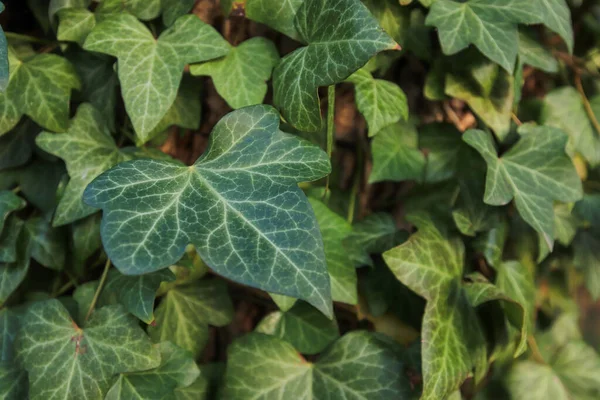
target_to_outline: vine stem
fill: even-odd
[[[101,292],[105,283],[109,269],[110,269],[111,263],[110,259],[107,258],[107,260],[100,281],[93,298],[87,313],[85,317],[84,321],[87,321],[93,311],[98,300]]]
[[[533,359],[537,362],[541,364],[546,364],[546,363],[543,357],[540,352],[539,348],[535,339],[532,335],[529,335],[527,339],[530,349],[532,352]]]
[[[328,94],[327,117],[327,154],[331,162],[332,155],[335,132],[334,120],[335,108],[335,85],[328,86]],[[326,186],[324,196],[325,197],[329,191],[330,177],[329,174],[326,179]]]
[[[587,114],[598,134],[600,134],[600,124],[596,116],[586,95],[582,84],[581,77],[579,73],[575,73],[574,79],[576,87],[582,98],[583,103]]]

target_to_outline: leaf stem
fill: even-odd
[[[580,74],[576,72],[574,76],[575,85],[582,98],[583,103],[587,114],[594,127],[598,134],[600,134],[600,124],[597,118],[585,93],[582,83]]]
[[[335,108],[335,85],[328,86],[327,122],[327,154],[330,161],[332,157],[333,147],[335,132],[334,120]],[[330,176],[328,175],[326,179],[326,187],[325,191],[324,196],[329,192]]]
[[[108,257],[100,280],[100,281],[93,298],[87,313],[85,317],[84,321],[87,321],[93,311],[98,300],[101,292],[105,283],[107,276],[109,270],[111,265],[111,261]]]
[[[529,335],[527,339],[530,348],[532,353],[533,359],[537,362],[541,364],[546,364],[546,363],[543,357],[540,352],[539,348],[535,339],[533,335]]]
[[[12,190],[13,193],[16,194],[20,192],[21,191],[21,187],[19,186],[18,186],[13,189]]]

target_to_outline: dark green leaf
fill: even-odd
[[[264,24],[296,40],[302,40],[297,27],[294,22],[296,12],[305,0],[282,0],[279,2],[274,2],[270,0],[246,0],[246,16],[250,19]],[[229,7],[228,14],[232,7]]]
[[[50,223],[49,218],[36,217],[28,220],[25,225],[31,240],[31,257],[47,268],[58,270],[62,270],[65,266],[67,247],[66,229],[57,228],[53,228]]]

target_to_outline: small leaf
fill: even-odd
[[[296,14],[304,0],[282,0],[279,2],[274,2],[270,0],[246,0],[246,16],[250,19],[264,24],[296,40],[302,40],[297,27],[294,22]]]
[[[153,398],[154,399],[172,398],[176,388],[189,386],[199,377],[200,371],[194,361],[191,354],[169,342],[163,342],[158,345],[160,352],[160,365],[153,369],[141,372],[133,373],[121,374],[106,395],[105,400],[133,400],[137,399],[142,400]]]
[[[372,334],[364,331],[350,332],[337,341],[314,364],[305,361],[292,345],[278,338],[258,333],[251,333],[234,342],[228,350],[228,363],[224,397],[231,400],[243,400],[254,398],[326,399],[332,396],[336,398],[380,400],[409,398],[410,390],[409,382],[402,374],[402,363],[398,355],[385,343]],[[256,370],[257,365],[261,368],[261,374],[257,377]]]
[[[326,154],[319,148],[278,130],[279,114],[270,106],[254,106],[232,112],[219,121],[213,130],[207,152],[191,167],[165,161],[138,160],[121,164],[100,176],[89,185],[84,197],[89,205],[104,208],[102,235],[104,246],[110,258],[124,274],[141,274],[164,268],[178,261],[189,243],[193,244],[207,265],[223,276],[269,291],[304,299],[331,316],[330,288],[318,226],[306,197],[297,186],[298,182],[319,179],[331,170]],[[142,201],[141,192],[147,197]]]
[[[119,306],[108,306],[95,311],[83,330],[77,326],[61,303],[57,299],[34,303],[29,309],[24,319],[22,328],[16,342],[17,354],[30,376],[30,395],[32,400],[56,398],[103,399],[111,378],[115,374],[149,369],[157,366],[161,360],[157,350],[137,324],[136,320],[130,316]]]
[[[303,131],[314,132],[321,128],[321,117],[317,89],[322,86],[328,86],[342,81],[365,64],[374,55],[384,50],[392,50],[399,46],[379,26],[376,20],[359,0],[305,0],[297,11],[294,22],[302,41],[309,45],[298,49],[283,58],[273,72],[274,101],[285,119],[296,128]],[[342,12],[345,18],[339,18]]]
[[[31,158],[35,136],[39,131],[35,124],[28,119],[25,120],[10,132],[4,135],[0,135],[0,170],[18,167],[26,163]]]
[[[115,297],[125,308],[129,312],[149,325],[154,319],[154,315],[153,311],[156,294],[161,282],[171,282],[176,279],[172,272],[168,270],[164,270],[142,275],[134,276],[123,275],[118,271],[113,269],[109,272],[105,287],[103,288],[102,296],[106,296]]]
[[[435,123],[422,126],[419,129],[419,146],[426,155],[425,174],[425,182],[432,183],[443,181],[455,176],[458,168],[459,155],[462,145],[461,135],[454,125],[448,124]]]
[[[339,337],[339,332],[336,320],[330,320],[320,313],[314,308],[307,304],[302,302],[298,302],[287,312],[277,311],[269,314],[263,318],[257,326],[255,330],[257,332],[273,335],[293,345],[301,354],[314,354],[319,353],[325,349],[328,345]]]
[[[401,122],[388,126],[381,130],[371,143],[373,158],[373,166],[369,179],[369,183],[381,182],[386,180],[395,181],[414,180],[421,181],[425,165],[425,156],[418,148],[418,138],[415,126],[409,122]]]
[[[73,269],[79,276],[83,272],[86,260],[101,247],[100,227],[101,219],[100,212],[80,220],[79,220],[73,224],[71,229]]]
[[[20,64],[20,61],[17,57],[13,49],[9,46],[8,51],[8,62],[9,66],[7,70],[9,73],[4,90],[0,90],[0,135],[2,135],[14,128],[22,117],[22,113],[17,106],[13,97],[7,93],[8,85],[16,76],[17,68]]]
[[[486,204],[498,206],[507,204],[514,198],[517,209],[525,221],[544,236],[549,248],[552,249],[554,240],[554,231],[552,202],[555,200],[568,202],[579,200],[582,196],[581,182],[571,161],[564,152],[567,136],[560,130],[548,127],[531,127],[525,126],[520,128],[521,140],[499,159],[491,135],[480,130],[469,130],[462,138],[480,153],[488,165],[484,200]]]
[[[522,29],[519,32],[519,57],[523,63],[549,73],[558,73],[558,62],[551,52],[544,47],[537,38],[533,37],[528,33]]]
[[[31,257],[44,266],[56,270],[62,270],[65,266],[67,246],[66,230],[59,228],[53,228],[50,223],[49,219],[37,217],[28,219],[25,225],[31,240]]]
[[[355,224],[351,236],[355,244],[365,249],[365,251],[371,254],[382,253],[398,245],[407,239],[407,231],[399,230],[392,215],[384,212],[379,212],[371,214]]]
[[[21,233],[24,223],[21,219],[14,215],[11,215],[7,220],[5,227],[0,235],[0,263],[12,263],[16,262],[18,258],[17,251],[17,243]]]
[[[54,20],[56,15],[60,10],[70,8],[87,8],[90,4],[92,0],[50,0],[50,3],[48,7],[48,16],[52,24],[56,23]]]
[[[195,0],[161,0],[161,2],[163,13],[163,17],[162,15],[163,22],[166,26],[170,26],[181,16],[186,14],[191,11],[195,3]]]
[[[9,215],[15,211],[22,209],[26,206],[26,202],[20,197],[11,191],[5,190],[7,191],[0,191],[0,233],[3,231],[5,222]]]
[[[59,226],[76,221],[94,213],[96,209],[83,203],[82,197],[85,187],[99,174],[118,163],[131,158],[131,156],[119,150],[108,130],[100,113],[89,104],[81,104],[66,133],[57,134],[43,132],[36,139],[36,144],[44,150],[63,159],[69,172],[70,180],[66,187],[53,218],[53,226]]]
[[[368,136],[374,136],[384,128],[397,122],[408,118],[408,107],[406,96],[400,87],[394,83],[389,81],[378,79],[374,79],[368,71],[361,69],[356,72],[346,80],[355,84],[356,103],[359,110],[364,116],[368,125]]]
[[[525,319],[527,332],[534,332],[535,311],[536,303],[536,289],[534,279],[531,273],[520,263],[516,261],[509,261],[496,265],[497,272],[496,284],[502,291],[522,305],[525,312]],[[507,314],[514,310],[506,309]],[[512,318],[518,318],[518,315],[513,315]]]
[[[110,16],[98,24],[87,38],[84,46],[86,50],[100,52],[118,57],[118,73],[127,112],[131,119],[140,144],[147,142],[152,137],[148,136],[168,111],[175,99],[185,64],[205,61],[226,55],[228,51],[228,44],[210,25],[206,24],[194,15],[181,16],[173,25],[162,33],[156,40],[147,28],[133,16],[128,14],[119,14]]]
[[[59,18],[59,24],[57,34],[57,39],[61,41],[71,41],[83,45],[86,38],[96,24],[96,20],[92,12],[84,8],[64,8],[57,13]]]
[[[233,317],[233,306],[229,297],[226,286],[222,280],[201,280],[188,285],[177,287],[168,291],[156,310],[156,325],[148,327],[148,331],[154,342],[170,341],[182,348],[191,352],[195,359],[200,355],[208,340],[208,325],[221,326],[229,324]]]

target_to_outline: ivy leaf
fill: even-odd
[[[296,14],[304,0],[283,0],[279,2],[275,2],[268,0],[246,0],[246,14],[247,18],[264,24],[296,40],[302,40],[299,31],[294,22]],[[231,9],[227,11],[228,15]]]
[[[419,146],[426,155],[425,174],[424,180],[429,183],[433,183],[446,180],[455,176],[458,168],[458,157],[462,144],[462,140],[461,135],[454,125],[448,124],[434,123],[422,126],[419,130]]]
[[[16,113],[11,118],[25,114],[29,116],[39,125],[49,130],[57,132],[65,130],[68,125],[70,93],[72,89],[80,89],[81,83],[72,65],[64,58],[54,54],[38,54],[26,60],[20,60],[13,52],[11,64],[11,76],[5,95],[12,104]],[[10,108],[10,104],[5,106]]]
[[[48,16],[51,23],[54,24],[54,18],[58,12],[59,12],[63,9],[70,8],[87,8],[90,4],[92,0],[50,0],[50,3],[48,7]]]
[[[157,366],[161,360],[157,350],[139,327],[136,320],[125,312],[120,306],[107,306],[96,311],[83,329],[76,325],[63,305],[57,300],[49,300],[35,303],[28,310],[16,343],[17,355],[30,376],[30,395],[32,399],[68,398],[89,399],[103,399],[111,378],[115,374],[149,369]]]
[[[44,266],[56,270],[62,270],[65,266],[67,248],[66,231],[60,228],[53,228],[50,223],[49,219],[38,217],[28,219],[25,225],[31,240],[31,256],[37,261]]]
[[[80,275],[83,271],[85,265],[85,261],[101,247],[100,229],[101,217],[99,213],[97,213],[83,219],[79,220],[72,224],[71,228],[72,246],[72,252],[73,268],[76,273]]]
[[[137,399],[142,400],[153,398],[157,399],[170,398],[174,397],[174,390],[179,387],[185,387],[191,385],[200,376],[200,371],[194,361],[190,353],[169,342],[163,342],[158,345],[160,352],[160,365],[153,369],[141,372],[121,374],[106,395],[105,400],[133,400]]]
[[[16,262],[18,258],[17,251],[17,243],[21,233],[24,223],[21,219],[16,216],[12,215],[7,220],[5,226],[0,235],[0,263],[12,263]]]
[[[179,17],[188,13],[194,6],[195,0],[161,0],[161,2],[163,13],[162,19],[165,26],[171,26]]]
[[[123,305],[129,312],[149,325],[154,319],[154,302],[158,288],[162,282],[172,282],[176,278],[170,270],[164,270],[142,275],[134,276],[123,275],[118,271],[113,269],[109,273],[105,288],[103,289],[102,296],[115,297],[119,303]]]
[[[317,89],[322,86],[328,86],[344,80],[361,67],[374,55],[384,50],[397,49],[398,45],[380,28],[376,20],[359,0],[305,0],[297,11],[294,22],[301,40],[308,45],[299,49],[284,57],[275,69],[273,74],[274,102],[281,111],[284,118],[297,129],[309,132],[318,131],[321,127],[321,117]],[[343,13],[344,19],[338,17]]]
[[[279,54],[273,42],[265,38],[257,37],[245,41],[235,47],[230,46],[230,50],[224,58],[190,66],[190,72],[194,75],[205,75],[211,77],[218,93],[234,109],[262,103],[267,91],[266,81],[270,78],[272,70],[279,61]]]
[[[61,41],[71,41],[83,45],[86,38],[95,26],[96,22],[94,14],[90,11],[84,8],[65,8],[60,10],[57,14],[59,18],[59,22],[57,34],[57,39]]]
[[[26,206],[26,202],[20,197],[11,191],[6,190],[4,191],[0,191],[0,233],[3,231],[5,222],[9,215],[15,211],[22,209]]]
[[[287,312],[277,311],[269,314],[262,319],[254,331],[258,332],[273,335],[293,345],[302,354],[318,354],[339,337],[339,330],[336,320],[330,320],[308,304],[302,302],[298,302]]]
[[[54,215],[53,226],[60,226],[78,220],[94,213],[96,209],[83,203],[82,197],[85,187],[98,175],[109,168],[122,161],[132,158],[129,154],[120,151],[109,132],[100,113],[89,104],[82,104],[79,108],[69,127],[67,132],[59,134],[43,132],[36,139],[36,144],[45,151],[64,159],[70,178]]]
[[[576,267],[582,271],[585,278],[585,284],[594,301],[600,298],[600,241],[597,236],[590,232],[583,231],[578,234],[574,242],[574,257],[573,262]]]
[[[400,87],[394,83],[389,81],[378,79],[374,79],[370,73],[364,69],[360,69],[349,77],[347,80],[355,85],[355,90],[356,102],[358,109],[364,116],[368,125],[368,133],[371,137],[375,135],[384,128],[401,120],[406,120],[408,117],[408,107],[406,96]]]
[[[128,13],[142,20],[152,20],[159,16],[161,11],[161,0],[103,0],[97,7],[96,12],[100,14],[121,14]]]
[[[560,130],[548,127],[532,127],[524,126],[519,129],[521,138],[509,151],[499,158],[495,149],[492,136],[488,133],[478,130],[469,130],[462,138],[480,153],[488,165],[484,200],[486,204],[498,206],[507,204],[514,198],[517,209],[524,220],[543,236],[550,249],[552,249],[554,240],[553,200],[568,202],[579,200],[582,196],[582,186],[574,166],[564,151],[568,137]]]
[[[223,281],[217,280],[201,280],[191,284],[174,288],[168,291],[156,310],[156,324],[148,327],[148,332],[154,342],[169,341],[191,352],[196,359],[201,353],[208,340],[208,325],[225,326],[231,322],[234,313],[232,303],[227,292],[227,288]]]
[[[535,315],[536,297],[536,289],[534,279],[531,273],[520,263],[516,261],[508,261],[495,265],[497,270],[496,285],[511,298],[516,300],[523,308],[525,315],[526,328],[527,332],[533,332]],[[519,316],[514,314],[514,310],[506,309],[506,313],[513,313],[512,318],[519,318]]]
[[[425,156],[418,148],[418,135],[414,124],[407,122],[401,122],[388,126],[381,130],[371,143],[373,158],[373,165],[369,179],[369,183],[373,183],[388,180],[393,181],[416,180],[421,180],[425,166]]]
[[[306,198],[295,183],[317,179],[329,173],[330,167],[326,154],[317,147],[278,130],[279,114],[270,106],[253,106],[229,113],[213,129],[208,150],[191,168],[167,161],[137,160],[121,164],[100,176],[89,185],[84,195],[86,203],[104,209],[102,235],[104,246],[110,258],[124,274],[141,274],[165,268],[180,259],[187,244],[192,243],[206,263],[218,273],[242,283],[269,291],[307,300],[325,313],[331,315],[330,288],[320,234],[314,215]],[[140,193],[145,193],[146,200],[140,202]]]
[[[0,362],[12,361],[14,358],[14,348],[13,344],[16,336],[20,328],[20,317],[14,309],[4,308],[0,312],[0,332],[2,333],[0,336]]]
[[[353,243],[362,248],[367,252],[371,254],[381,253],[390,249],[405,241],[407,237],[406,231],[397,229],[396,223],[392,215],[382,212],[371,214],[362,220],[354,224],[352,235]]]
[[[173,25],[162,33],[156,40],[147,28],[133,16],[128,14],[119,14],[110,16],[98,24],[86,39],[84,46],[86,50],[109,54],[118,58],[118,73],[127,112],[131,119],[140,145],[152,138],[148,134],[154,129],[168,111],[175,99],[185,64],[205,61],[226,55],[228,51],[228,44],[211,26],[206,24],[194,15],[181,16]]]
[[[533,67],[549,73],[557,73],[559,68],[558,62],[556,59],[539,41],[526,31],[520,30],[519,33],[519,57],[522,62]]]
[[[0,361],[0,397],[5,400],[20,400],[29,398],[28,393],[28,388],[27,373],[12,362]]]
[[[3,92],[6,88],[8,84],[9,76],[8,44],[4,32],[0,25],[0,92]],[[4,12],[4,6],[2,2],[0,2],[0,13]]]
[[[364,331],[350,332],[337,341],[314,363],[309,363],[288,343],[276,337],[257,333],[252,333],[243,337],[232,344],[229,349],[224,398],[233,400],[255,398],[298,398],[307,399],[348,398],[381,400],[395,398],[408,398],[410,391],[409,383],[402,373],[402,363],[398,355],[373,334]],[[261,372],[259,380],[256,372],[259,365]]]
[[[26,163],[31,158],[34,142],[35,135],[39,132],[35,124],[28,119],[25,120],[10,132],[4,135],[0,135],[0,170],[18,167]]]
[[[545,124],[559,128],[565,131],[569,136],[569,140],[567,149],[569,153],[576,152],[580,153],[592,166],[596,166],[600,165],[600,137],[591,123],[580,95],[575,88],[569,87],[562,87],[551,91],[545,96],[542,111],[541,120]]]

